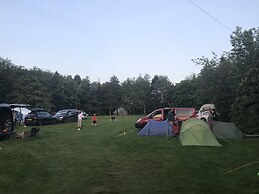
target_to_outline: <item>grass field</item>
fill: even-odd
[[[133,127],[138,116],[121,117],[117,118],[117,122],[111,122],[109,117],[98,116],[98,127],[90,127],[90,120],[84,121],[82,130],[77,131],[76,123],[70,123],[41,126],[37,137],[16,140],[12,139],[0,142],[0,193],[4,194],[39,193],[60,193],[64,194],[71,193],[132,193],[136,194],[155,193],[221,193],[247,193],[259,193],[259,163],[246,166],[224,175],[226,172],[259,159],[259,139],[252,139],[221,141],[222,147],[182,147],[177,138],[157,137],[142,137],[136,136],[137,130]],[[29,130],[30,126],[26,128],[18,128],[18,130]]]

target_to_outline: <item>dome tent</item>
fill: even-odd
[[[229,122],[225,122],[213,121],[213,131],[217,138],[222,139],[243,139],[244,135],[244,133],[233,123]]]
[[[128,113],[124,107],[120,107],[114,111],[113,114],[116,115],[120,115],[124,116],[128,115]]]
[[[145,126],[137,135],[140,136],[171,136],[173,135],[172,130],[172,126],[170,126],[167,120],[163,121],[160,121],[150,120]]]
[[[191,118],[193,119],[189,119],[183,123],[180,131],[179,138],[180,143],[184,146],[193,146],[191,145],[198,146],[221,146],[217,140],[216,136],[214,135],[212,131],[209,127],[207,123],[201,120],[196,118]]]

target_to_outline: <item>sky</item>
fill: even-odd
[[[177,83],[191,75],[199,73],[202,67],[193,63],[192,59],[204,57],[211,59],[213,52],[220,56],[225,51],[231,51],[230,35],[240,26],[244,31],[253,28],[258,28],[259,22],[259,0],[134,0],[38,0],[0,0],[0,57],[11,60],[12,64],[24,66],[29,69],[35,67],[52,72],[58,72],[63,75],[79,75],[82,79],[88,76],[91,82],[98,81],[102,83],[109,81],[111,77],[116,76],[122,82],[129,78],[135,78],[149,74],[152,79],[156,75],[167,76],[172,83]]]

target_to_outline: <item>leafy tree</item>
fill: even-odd
[[[30,104],[33,107],[41,107],[46,109],[49,110],[51,109],[50,96],[48,89],[36,76],[36,74],[30,73],[29,73],[24,76],[20,77],[17,81],[18,81],[19,85],[16,86],[21,86],[22,84],[22,87],[17,87],[15,91],[16,96],[15,101],[17,102]]]
[[[151,109],[147,107],[148,105],[149,96],[150,92],[150,76],[147,74],[143,76],[145,77],[139,76],[136,80],[134,85],[134,89],[135,95],[133,96],[134,102],[134,103],[132,107],[132,112],[134,112],[136,114],[147,114],[145,113]]]
[[[135,79],[131,79],[129,78],[123,82],[121,86],[122,90],[122,104],[125,109],[128,110],[129,114],[133,114],[131,113],[134,112],[134,106],[136,99],[136,94],[134,86],[135,84]]]
[[[79,75],[75,75],[74,77],[74,81],[75,81],[77,85],[80,85],[82,81],[81,77]]]
[[[198,107],[199,107],[204,104],[209,103],[215,103],[214,100],[215,95],[217,95],[215,88],[216,85],[218,80],[217,68],[219,64],[219,61],[215,53],[213,59],[209,60],[209,59],[204,57],[194,60],[194,62],[198,65],[202,65],[203,67],[200,72],[198,77],[197,78],[197,89],[194,95],[196,96],[196,103]]]
[[[80,102],[78,94],[79,94],[78,86],[75,81],[71,76],[67,76],[66,78],[65,76],[65,91],[64,89],[65,94],[66,106],[68,108],[80,108]]]
[[[161,107],[165,107],[169,105],[171,100],[170,94],[169,91],[171,90],[172,86],[172,85],[167,76],[161,76],[155,75],[151,82],[149,100],[149,108],[154,109]]]
[[[216,76],[217,78],[213,87],[214,89],[214,96],[212,97],[212,101],[216,106],[217,110],[220,114],[220,120],[223,121],[229,121],[230,119],[230,110],[231,106],[234,101],[235,97],[235,90],[233,87],[233,82],[231,74],[232,70],[232,63],[226,58],[222,56],[216,71]]]
[[[103,110],[102,108],[103,106],[101,92],[101,84],[98,82],[93,82],[93,84],[92,82],[90,86],[89,97],[89,110],[88,108],[89,113],[94,114],[92,113],[103,114]]]
[[[102,90],[101,88],[102,95],[103,109],[106,114],[112,114],[112,112],[118,108],[122,103],[122,99],[121,88],[118,78],[116,76],[112,76],[114,77],[111,77],[110,82],[107,82],[102,85]]]
[[[197,88],[195,82],[197,82],[197,80],[194,76],[193,78],[184,80],[179,83],[176,84],[174,90],[174,92],[172,98],[173,100],[170,106],[175,107],[193,107],[195,106],[196,96],[195,96]]]
[[[259,68],[252,68],[246,73],[244,78],[240,84],[239,85],[237,92],[237,96],[234,103],[233,103],[231,111],[232,119],[244,132],[251,133],[259,133],[259,127],[258,129],[259,123],[259,72]]]
[[[13,90],[14,92],[15,85],[14,85],[16,81],[15,76],[15,72],[16,66],[13,65],[10,60],[6,59],[4,59],[0,57],[0,90],[1,88],[0,97],[0,102],[12,102],[12,97],[11,95]]]
[[[246,30],[242,31],[242,27],[237,27],[236,31],[231,36],[231,43],[233,48],[231,50],[229,56],[233,64],[233,72],[234,84],[237,86],[243,78],[245,74],[245,72],[249,71],[249,69],[254,68],[258,68],[259,66],[259,33],[258,29],[252,28],[254,29]]]
[[[68,77],[61,76],[57,71],[52,78],[51,83],[52,84],[51,87],[51,102],[56,106],[52,107],[56,110],[64,109],[69,108],[78,108],[80,104],[79,98],[78,95],[78,87],[76,83],[72,78],[71,76],[66,76]]]
[[[89,102],[90,100],[90,91],[91,83],[89,79],[89,77],[87,77],[82,80],[81,81],[79,87],[79,94],[80,106],[82,110],[88,111],[90,108]]]
[[[231,112],[232,118],[243,130],[247,130],[249,132],[254,132],[256,129],[255,124],[257,124],[258,116],[258,101],[253,98],[257,97],[256,92],[258,93],[258,79],[259,57],[259,33],[258,29],[253,28],[253,29],[241,31],[243,30],[238,26],[236,30],[231,37],[231,43],[234,48],[230,51],[229,58],[231,61],[233,66],[231,75],[232,79],[233,89],[236,91],[234,96],[235,100],[233,103]]]

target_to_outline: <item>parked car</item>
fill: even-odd
[[[167,119],[167,116],[169,111],[174,109],[175,111],[176,116],[175,117],[176,121],[184,121],[190,118],[195,118],[196,116],[195,108],[161,108],[155,110],[146,116],[137,120],[135,124],[135,127],[138,128],[142,128],[147,124],[150,119],[158,121],[163,121]]]
[[[57,122],[61,122],[65,123],[66,122],[70,122],[77,121],[78,116],[79,112],[79,110],[75,109],[66,109],[62,110],[59,110],[53,117],[57,119]]]
[[[53,124],[57,122],[57,120],[56,118],[51,116],[51,114],[46,111],[45,110],[40,108],[35,108],[37,109],[32,109],[32,111],[28,114],[25,117],[24,125],[38,125],[49,124]]]
[[[205,121],[206,123],[208,120],[208,118],[210,114],[210,110],[215,110],[215,105],[213,104],[204,104],[204,106],[203,104],[198,112],[197,118],[198,118]]]

